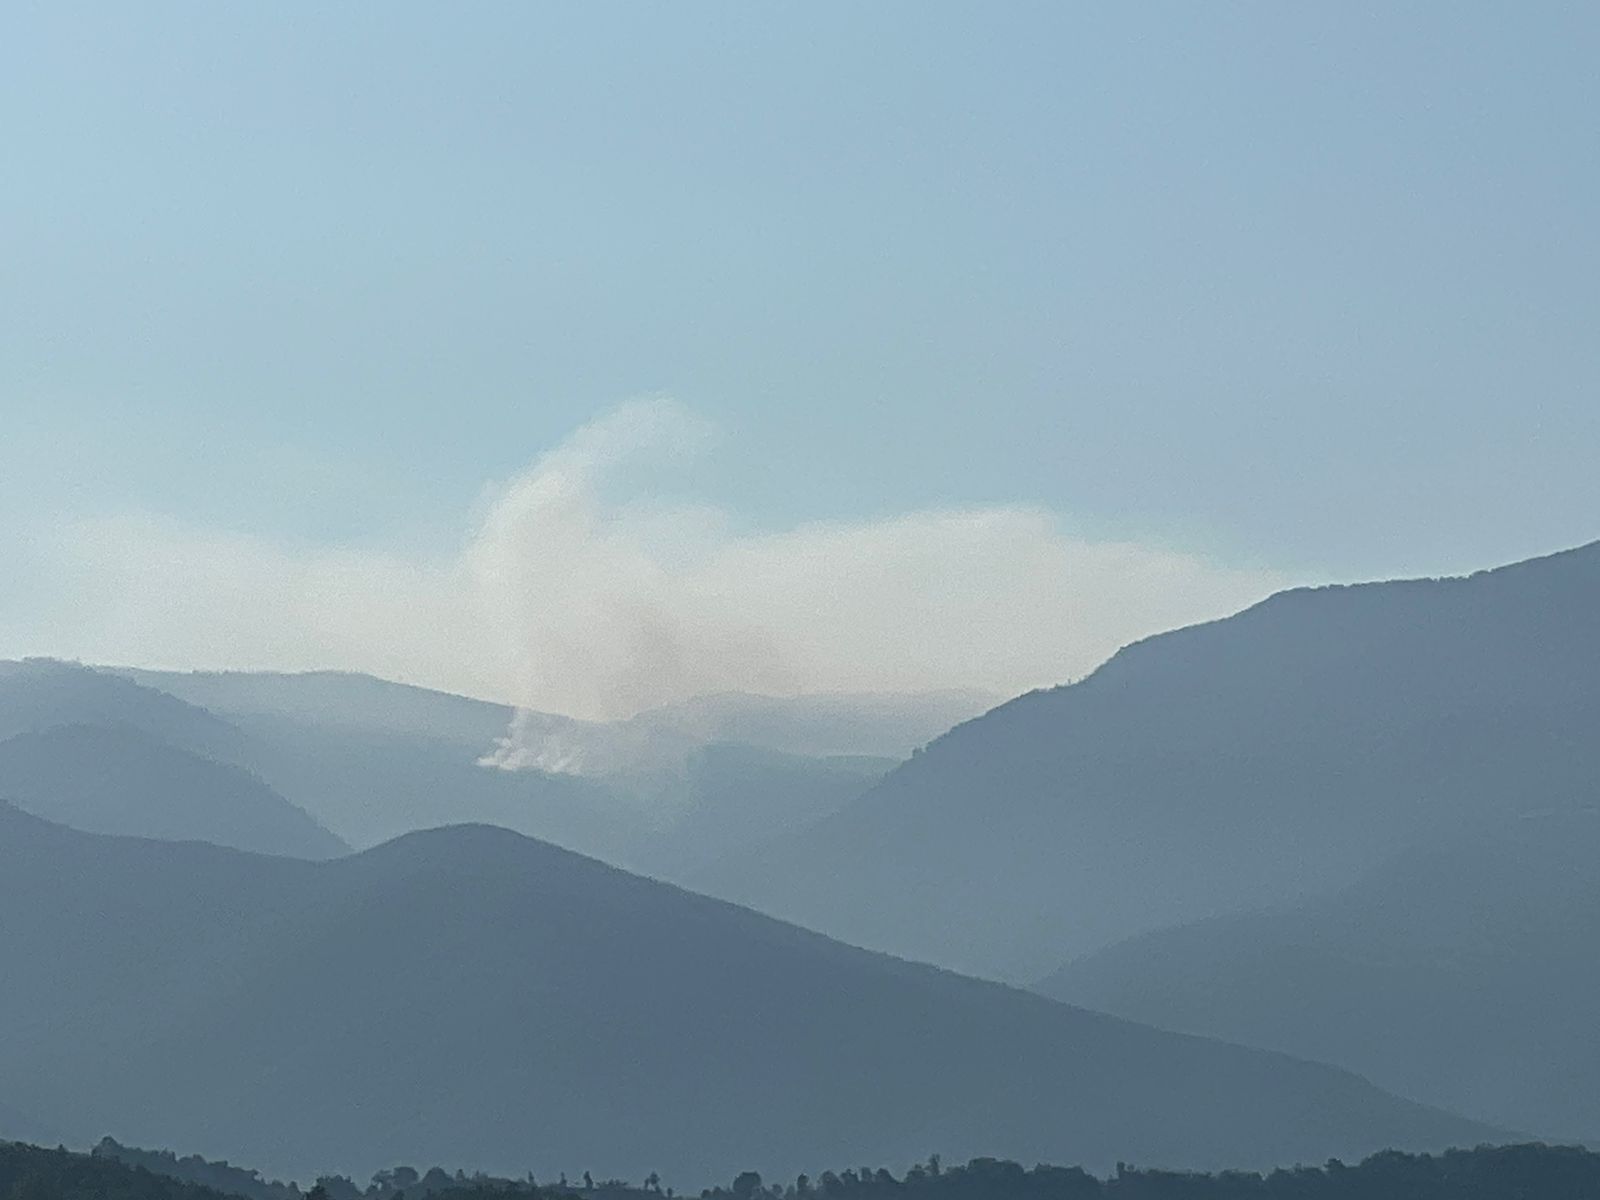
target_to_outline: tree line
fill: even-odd
[[[1180,1172],[1121,1164],[1105,1179],[1075,1167],[1033,1166],[986,1157],[946,1168],[936,1157],[899,1175],[883,1168],[853,1168],[769,1185],[755,1172],[744,1172],[729,1184],[700,1191],[701,1200],[1400,1200],[1600,1200],[1600,1154],[1578,1147],[1533,1143],[1424,1154],[1385,1151],[1350,1165],[1338,1161],[1269,1171]],[[674,1194],[653,1174],[637,1184],[611,1179],[597,1181],[589,1174],[546,1182],[402,1167],[381,1171],[363,1188],[342,1176],[325,1176],[304,1194],[297,1184],[262,1180],[257,1172],[192,1156],[124,1147],[106,1138],[90,1155],[0,1142],[0,1200],[284,1200],[654,1200]]]

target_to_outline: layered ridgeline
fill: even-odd
[[[36,1118],[82,1145],[106,1134],[142,1145],[178,1145],[294,1177],[336,1168],[361,1174],[400,1160],[469,1163],[515,1176],[585,1164],[598,1173],[712,1181],[753,1165],[778,1177],[838,1159],[905,1165],[937,1146],[954,1157],[982,1153],[1108,1166],[1117,1157],[1179,1166],[1260,1165],[1491,1140],[1486,1127],[1390,1097],[1354,1075],[1283,1056],[1164,1032],[867,952],[493,828],[465,827],[411,835],[366,853],[322,863],[244,854],[205,845],[85,835],[0,807],[0,962],[0,1077]]]
[[[235,726],[204,708],[136,682],[71,664],[47,659],[31,659],[20,661],[0,660],[0,742],[22,733],[33,733],[68,725],[130,726],[166,743],[212,759],[230,759],[242,753],[247,741]]]
[[[1165,1026],[1240,1040],[1348,1065],[1391,1089],[1515,1127],[1578,1138],[1600,1136],[1600,1026],[1594,1018],[1600,987],[1600,808],[1591,807],[1537,812],[1481,835],[1442,838],[1437,845],[1403,854],[1344,890],[1281,910],[1229,916],[1144,935],[1071,964],[1039,985],[1046,994]]]
[[[755,697],[712,697],[607,726],[512,710],[504,706],[357,675],[112,671],[43,660],[0,664],[0,740],[17,739],[0,751],[0,796],[51,819],[89,830],[204,841],[313,858],[380,843],[406,832],[467,821],[497,824],[663,877],[680,878],[691,869],[744,851],[833,811],[879,779],[897,760],[881,756],[794,753],[781,745],[898,748],[912,731],[934,736],[952,705],[977,705],[972,696],[841,697],[778,701]],[[696,740],[737,733],[756,742]]]
[[[735,744],[809,757],[865,756],[901,759],[956,724],[991,707],[1000,697],[973,689],[907,693],[843,693],[779,697],[723,692],[666,704],[614,722],[599,722],[525,710],[349,672],[173,672],[120,668],[117,673],[234,719],[262,713],[295,718],[328,727],[411,734],[463,742],[486,754],[507,735],[519,715],[525,740],[518,750],[549,765],[594,755],[602,770],[653,757],[675,756],[696,745]]]
[[[364,848],[413,830],[468,820],[501,825],[636,869],[674,879],[718,858],[733,856],[826,815],[867,789],[914,748],[989,705],[990,697],[970,692],[779,698],[738,695],[706,696],[610,723],[584,722],[346,673],[166,672],[122,671],[127,677],[182,698],[224,718],[249,736],[239,760],[353,845]]]
[[[839,812],[797,835],[692,877],[693,885],[854,942],[990,976],[1031,982],[1073,957],[1145,930],[1342,886],[1395,851],[1526,810],[1592,795],[1600,761],[1600,543],[1465,578],[1304,589],[1282,593],[1232,618],[1157,636],[1124,649],[1082,683],[1024,696],[954,730]]]
[[[310,816],[247,771],[226,759],[244,756],[248,742],[239,730],[208,712],[151,689],[62,664],[37,662],[0,665],[0,799],[40,816],[86,831],[172,839],[190,839],[272,854],[321,859],[349,852],[349,847]]]

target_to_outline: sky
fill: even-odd
[[[702,689],[791,691],[972,686],[1010,692],[1078,676],[1128,639],[1231,611],[1287,584],[1469,571],[1600,537],[1600,226],[1600,10],[1585,4],[960,4],[916,3],[157,5],[12,4],[0,42],[0,557],[0,652],[170,666],[348,667],[583,715],[612,715]]]

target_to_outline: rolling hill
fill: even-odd
[[[0,807],[0,955],[8,976],[0,995],[0,1077],[66,1137],[178,1146],[300,1177],[335,1168],[362,1174],[399,1160],[468,1164],[509,1173],[589,1169],[636,1178],[654,1169],[681,1183],[722,1179],[753,1165],[780,1176],[827,1161],[910,1162],[936,1147],[952,1157],[980,1153],[1105,1165],[1116,1159],[1205,1166],[1320,1160],[1391,1146],[1437,1146],[1489,1139],[1488,1128],[1391,1097],[1351,1074],[1283,1056],[1167,1033],[868,952],[506,832],[471,826],[414,834],[349,858],[313,863],[204,846],[83,834]]]
[[[1342,891],[1276,911],[1239,914],[1141,935],[1070,964],[1038,985],[1045,994],[1168,1027],[1247,1042],[1347,1065],[1395,1091],[1504,1124],[1577,1139],[1600,1134],[1600,1037],[1592,1002],[1600,990],[1600,810],[1590,807],[1528,814],[1482,835],[1443,838],[1437,845],[1406,852]]]
[[[258,779],[239,768],[207,759],[166,743],[134,725],[65,725],[17,735],[0,743],[0,796],[30,813],[83,831],[181,840],[192,839],[240,849],[306,858],[327,858],[347,853],[351,848]]]
[[[1278,594],[1234,617],[1153,637],[1124,649],[1080,683],[1023,696],[949,732],[856,801],[805,831],[690,877],[691,885],[851,941],[991,977],[1031,982],[1071,958],[1139,932],[1248,906],[1284,902],[1346,883],[1402,847],[1515,813],[1540,797],[1554,803],[1591,793],[1600,759],[1600,542],[1571,551],[1467,577],[1304,589]]]

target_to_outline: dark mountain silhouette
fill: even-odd
[[[1069,958],[1145,930],[1251,905],[1281,902],[1348,882],[1401,847],[1517,812],[1536,797],[1556,803],[1591,794],[1600,762],[1600,549],[1600,544],[1464,578],[1303,589],[1283,593],[1231,618],[1151,638],[1124,649],[1083,682],[1022,697],[950,732],[839,813],[800,834],[691,878],[693,885],[861,944],[1001,978],[1034,980]]]
[[[0,1194],[14,1200],[213,1200],[223,1200],[225,1194],[102,1158],[0,1140]]]
[[[1580,1138],[1600,1132],[1600,1031],[1593,1012],[1600,981],[1600,809],[1529,815],[1483,836],[1450,838],[1431,848],[1408,852],[1337,894],[1278,911],[1235,915],[1143,935],[1071,964],[1039,985],[1045,994],[1158,1024],[1272,1047],[1344,1064],[1399,1092],[1517,1127]]]
[[[93,832],[180,840],[191,839],[242,849],[307,858],[326,858],[349,852],[348,846],[258,779],[235,766],[219,763],[167,744],[134,725],[109,726],[67,725],[18,735],[0,743],[0,796],[26,811],[73,828]]]
[[[983,1152],[1104,1164],[1117,1155],[1170,1164],[1257,1164],[1356,1155],[1381,1147],[1474,1143],[1492,1136],[1483,1126],[1390,1097],[1353,1075],[1279,1055],[1165,1033],[853,948],[735,907],[643,879],[502,830],[469,826],[407,836],[366,853],[322,863],[250,855],[200,844],[113,838],[68,830],[0,807],[0,962],[0,1078],[76,1141],[111,1134],[140,1145],[176,1145],[290,1176],[337,1168],[363,1173],[397,1161],[465,1162],[514,1175],[576,1163],[636,1179],[653,1169],[680,1181],[724,1179],[752,1164],[782,1176],[824,1160],[910,1162],[937,1145],[953,1155]]]

